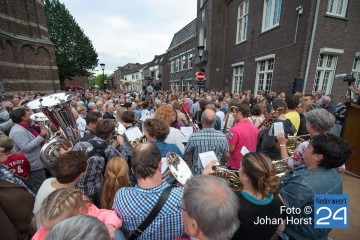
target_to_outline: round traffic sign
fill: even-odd
[[[105,84],[107,84],[107,80],[105,78],[104,83]]]
[[[205,73],[200,71],[196,73],[196,79],[197,81],[201,81],[205,80]]]

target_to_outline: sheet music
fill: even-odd
[[[249,153],[249,150],[244,146],[243,146],[240,152],[243,156],[248,153]]]
[[[143,134],[142,133],[138,127],[134,127],[127,129],[125,132],[125,134],[129,142],[130,141],[135,140],[137,138],[143,137],[142,136]]]
[[[284,133],[284,127],[282,122],[276,122],[272,125],[274,125],[274,136],[275,136],[277,137],[280,133]]]
[[[216,154],[215,155],[214,151],[208,151],[210,152],[199,153],[199,157],[201,162],[203,166],[204,169],[209,163],[210,162],[213,160],[215,160],[219,161],[218,160]],[[220,165],[219,162],[218,162],[214,165]]]
[[[189,138],[193,132],[193,127],[181,127],[181,131],[180,129],[181,132],[184,136],[182,142],[188,142]]]
[[[186,136],[190,136],[193,132],[193,127],[181,127],[181,132]]]

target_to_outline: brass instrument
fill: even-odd
[[[212,175],[223,178],[224,179],[227,181],[231,189],[236,192],[244,190],[243,189],[243,184],[240,180],[240,179],[235,173],[235,172],[228,169],[224,167],[218,166],[213,166],[213,170],[216,171],[210,175]]]
[[[267,116],[263,121],[258,127],[258,129],[262,129],[262,127],[263,127],[267,128],[271,126],[271,124],[275,122],[278,117],[282,114],[285,113],[286,109],[281,107],[273,111],[267,115]]]
[[[189,126],[192,126],[193,128],[193,132],[199,132],[200,130],[200,128],[197,121],[193,122],[191,118],[185,108],[183,104],[184,103],[180,103],[181,108],[184,112],[185,116],[186,117],[188,122],[189,122]]]
[[[147,141],[146,136],[144,135],[142,136],[131,141],[130,140],[130,145],[134,148],[135,148],[141,144],[144,143],[148,142]]]
[[[27,103],[27,107],[31,109],[39,109],[48,119],[53,125],[56,130],[55,134],[47,141],[41,149],[40,154],[40,158],[52,175],[54,175],[52,168],[56,157],[60,155],[59,149],[62,148],[68,150],[76,144],[80,139],[80,132],[78,131],[76,122],[71,110],[69,103],[73,97],[71,94],[65,93],[59,93],[39,98]]]
[[[304,137],[308,137],[311,135],[309,134],[305,134],[307,135],[290,136],[288,136],[288,140],[286,145],[287,151],[289,155],[293,155],[294,152],[298,145],[305,141]]]
[[[276,176],[280,177],[284,175],[288,172],[289,172],[289,169],[287,163],[284,161],[289,158],[285,158],[287,159],[284,159],[273,161],[272,162],[274,166],[274,171],[275,169]]]
[[[191,178],[192,177],[192,173],[189,167],[185,161],[178,155],[172,152],[169,152],[166,157],[166,160],[170,171],[174,177],[180,184],[184,186],[187,180]],[[216,172],[210,174],[215,176],[220,177],[227,181],[230,187],[233,191],[240,191],[243,189],[243,185],[240,180],[239,178],[234,172],[223,167],[217,166],[213,166],[213,170]]]
[[[185,161],[178,155],[176,153],[170,152],[166,154],[166,161],[168,165],[169,169],[169,170],[175,179],[183,186],[185,185],[186,181],[192,177],[193,176],[191,171],[189,167]],[[168,175],[166,171],[163,175]]]
[[[223,133],[226,133],[228,129],[229,129],[230,130],[233,126],[235,121],[235,117],[238,111],[238,107],[234,106],[231,106],[229,109],[228,113],[226,114],[224,124]],[[231,123],[229,121],[229,118],[231,117],[233,122]],[[228,128],[228,122],[231,126]]]

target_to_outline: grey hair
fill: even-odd
[[[206,109],[202,114],[201,118],[201,122],[206,124],[208,126],[212,126],[212,128],[215,124],[216,120],[216,116],[215,112],[211,109]],[[212,111],[214,114],[212,119],[207,117],[206,114],[207,110]]]
[[[183,201],[185,210],[190,217],[196,221],[199,227],[206,237],[210,239],[220,240],[221,239],[230,239],[238,228],[240,224],[237,214],[239,207],[239,200],[235,193],[231,190],[226,181],[218,177],[207,175],[200,175],[198,176],[194,176],[188,180],[185,186],[183,197]]]
[[[111,102],[109,102],[105,104],[105,109],[108,110],[110,106],[113,106],[113,103]]]
[[[88,105],[89,108],[96,106],[97,105],[93,102],[90,102]]]
[[[98,240],[109,240],[110,238],[108,231],[103,222],[100,221],[96,218],[91,216],[85,215],[78,215],[80,216],[75,216],[64,220],[55,225],[53,229],[48,233],[45,239],[48,240],[60,240],[75,239]]]
[[[318,133],[323,134],[330,131],[330,129],[334,126],[335,122],[335,118],[334,115],[329,112],[325,109],[320,108],[322,109],[315,109],[308,112],[305,117],[306,117],[306,122],[310,124],[312,129]]]

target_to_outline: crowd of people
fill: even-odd
[[[342,182],[340,174],[345,171],[345,164],[351,154],[351,149],[340,136],[341,128],[344,122],[347,98],[343,97],[339,104],[335,104],[331,96],[325,96],[321,91],[314,94],[291,94],[260,91],[255,95],[248,91],[237,93],[180,91],[138,92],[88,90],[74,93],[69,105],[81,139],[70,148],[60,148],[51,169],[47,169],[41,159],[42,148],[54,133],[50,122],[37,122],[31,117],[34,112],[26,105],[37,97],[33,92],[21,92],[10,100],[0,103],[0,203],[1,218],[0,232],[5,239],[236,239],[327,239],[330,229],[315,228],[313,224],[291,224],[285,220],[291,217],[309,217],[283,213],[282,208],[302,208],[314,205],[314,194],[342,194]],[[164,181],[164,163],[169,152],[174,153],[186,162],[193,175],[183,187],[173,179]],[[242,184],[242,191],[235,192],[225,179],[215,176],[215,164],[220,165],[237,174]],[[273,162],[281,159],[288,172],[279,178]],[[140,139],[128,139],[124,133],[139,128],[143,135]],[[303,140],[289,152],[289,142],[297,136]],[[204,153],[211,153],[214,159],[204,166],[202,157]],[[259,218],[280,219],[269,224],[258,224]],[[353,85],[348,88],[356,94],[360,91]]]

